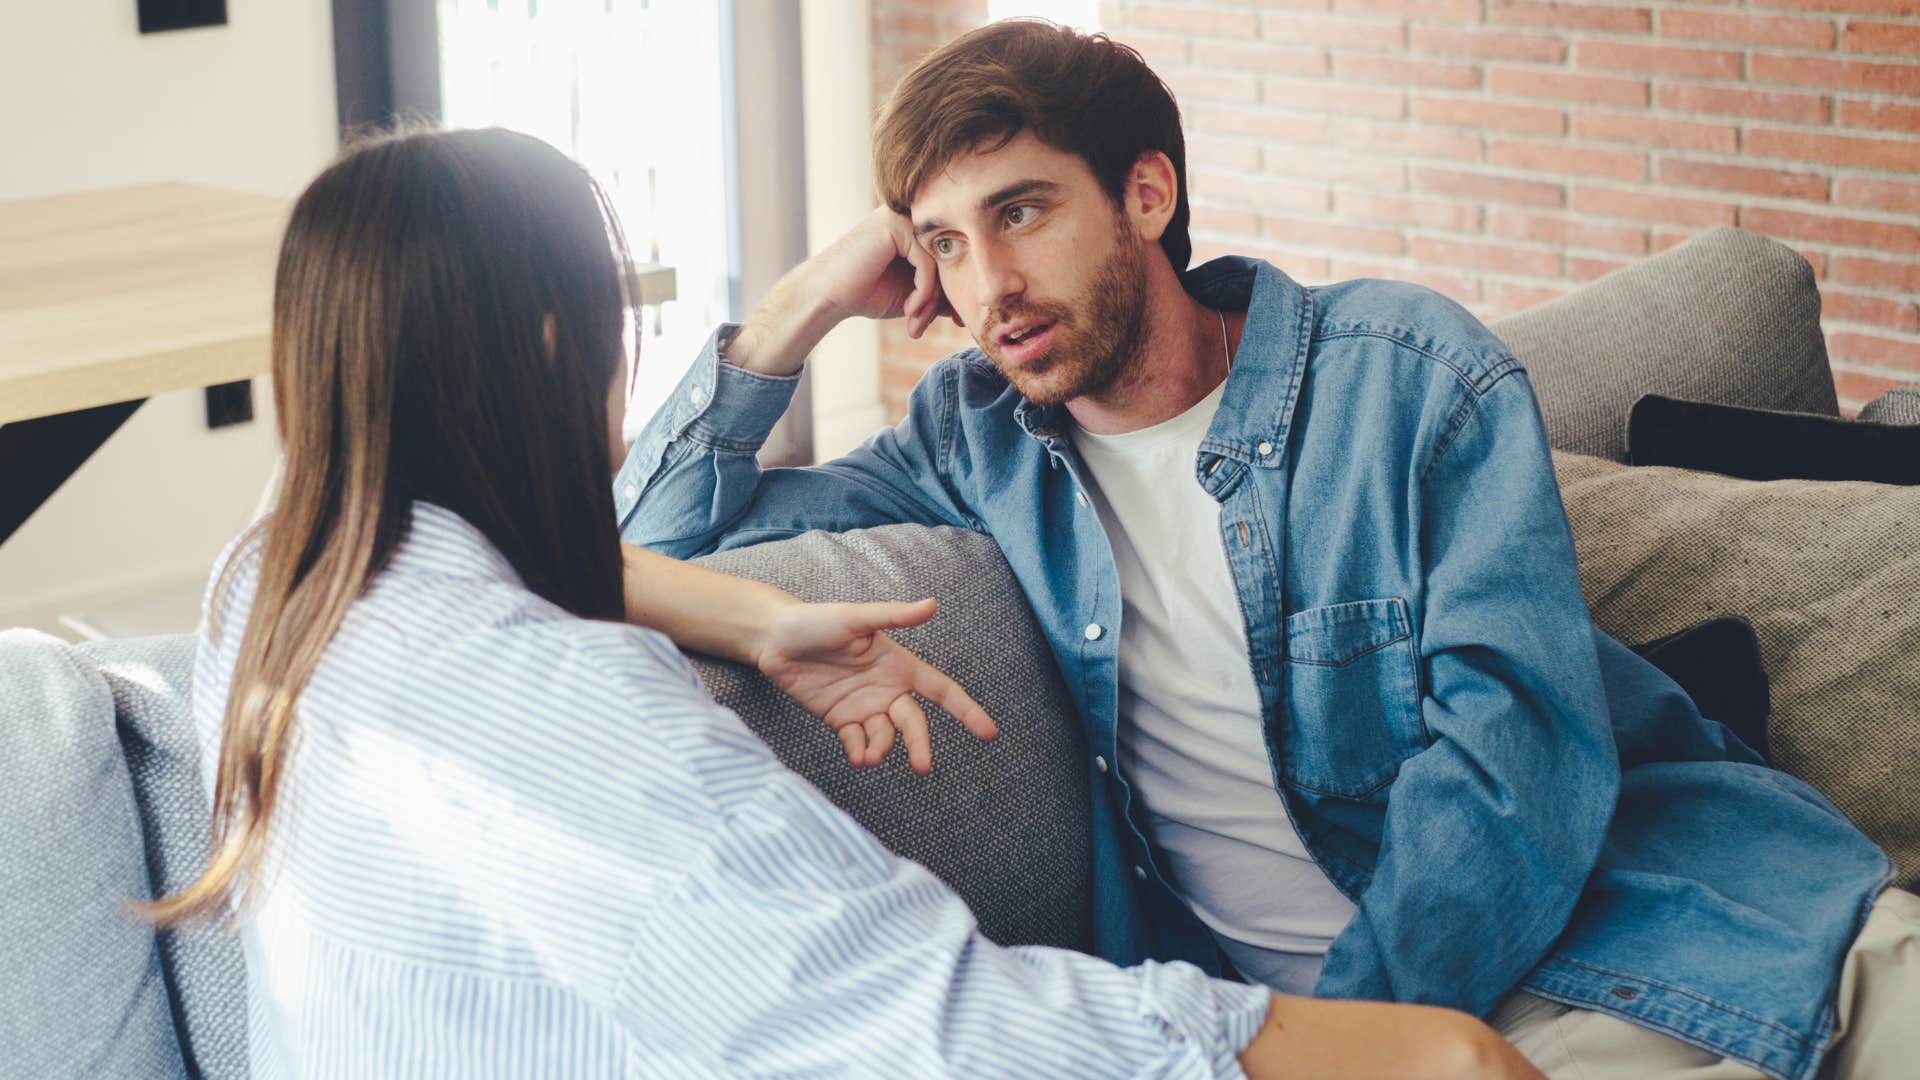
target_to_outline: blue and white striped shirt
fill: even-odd
[[[259,1077],[866,1075],[1062,1076],[1230,1076],[1267,1010],[1266,990],[1211,979],[1185,963],[1122,969],[1068,950],[999,947],[980,937],[965,904],[923,868],[894,856],[792,771],[709,695],[666,637],[637,627],[577,619],[532,594],[480,532],[449,511],[417,503],[411,535],[351,610],[299,702],[293,754],[257,899],[240,930],[248,963],[251,1055]],[[258,545],[228,557],[243,560],[219,605],[221,635],[201,634],[192,697],[203,745],[213,746],[258,568]],[[202,764],[210,792],[216,754]]]

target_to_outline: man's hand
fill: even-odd
[[[726,349],[726,362],[760,374],[784,376],[797,372],[819,340],[839,322],[856,316],[879,320],[907,316],[909,334],[917,338],[941,315],[951,316],[932,259],[914,239],[910,222],[883,205],[820,253],[786,274],[741,328]]]
[[[897,732],[905,744],[911,768],[924,776],[932,767],[927,719],[914,694],[940,705],[979,739],[992,739],[998,732],[992,720],[953,680],[888,638],[882,631],[921,624],[934,615],[936,602],[931,599],[911,603],[793,604],[781,608],[770,620],[754,659],[759,670],[796,701],[836,731],[853,766],[878,765],[893,747]]]

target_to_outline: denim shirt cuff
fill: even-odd
[[[758,374],[725,362],[719,356],[719,343],[738,329],[737,324],[723,324],[710,335],[703,349],[669,397],[639,434],[615,480],[615,506],[624,521],[658,472],[670,445],[685,436],[713,453],[756,454],[790,403],[801,375],[775,376]]]

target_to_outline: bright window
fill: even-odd
[[[640,376],[628,413],[629,438],[659,408],[715,325],[729,318],[728,158],[724,143],[724,72],[720,0],[438,0],[444,121],[451,127],[501,126],[533,135],[573,156],[607,189],[637,261],[662,263],[676,270],[677,299],[643,313]]]

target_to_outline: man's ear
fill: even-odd
[[[1155,150],[1144,153],[1137,159],[1126,180],[1125,205],[1138,233],[1146,241],[1157,242],[1164,233],[1176,210],[1179,190],[1177,177],[1171,159],[1163,152]]]

